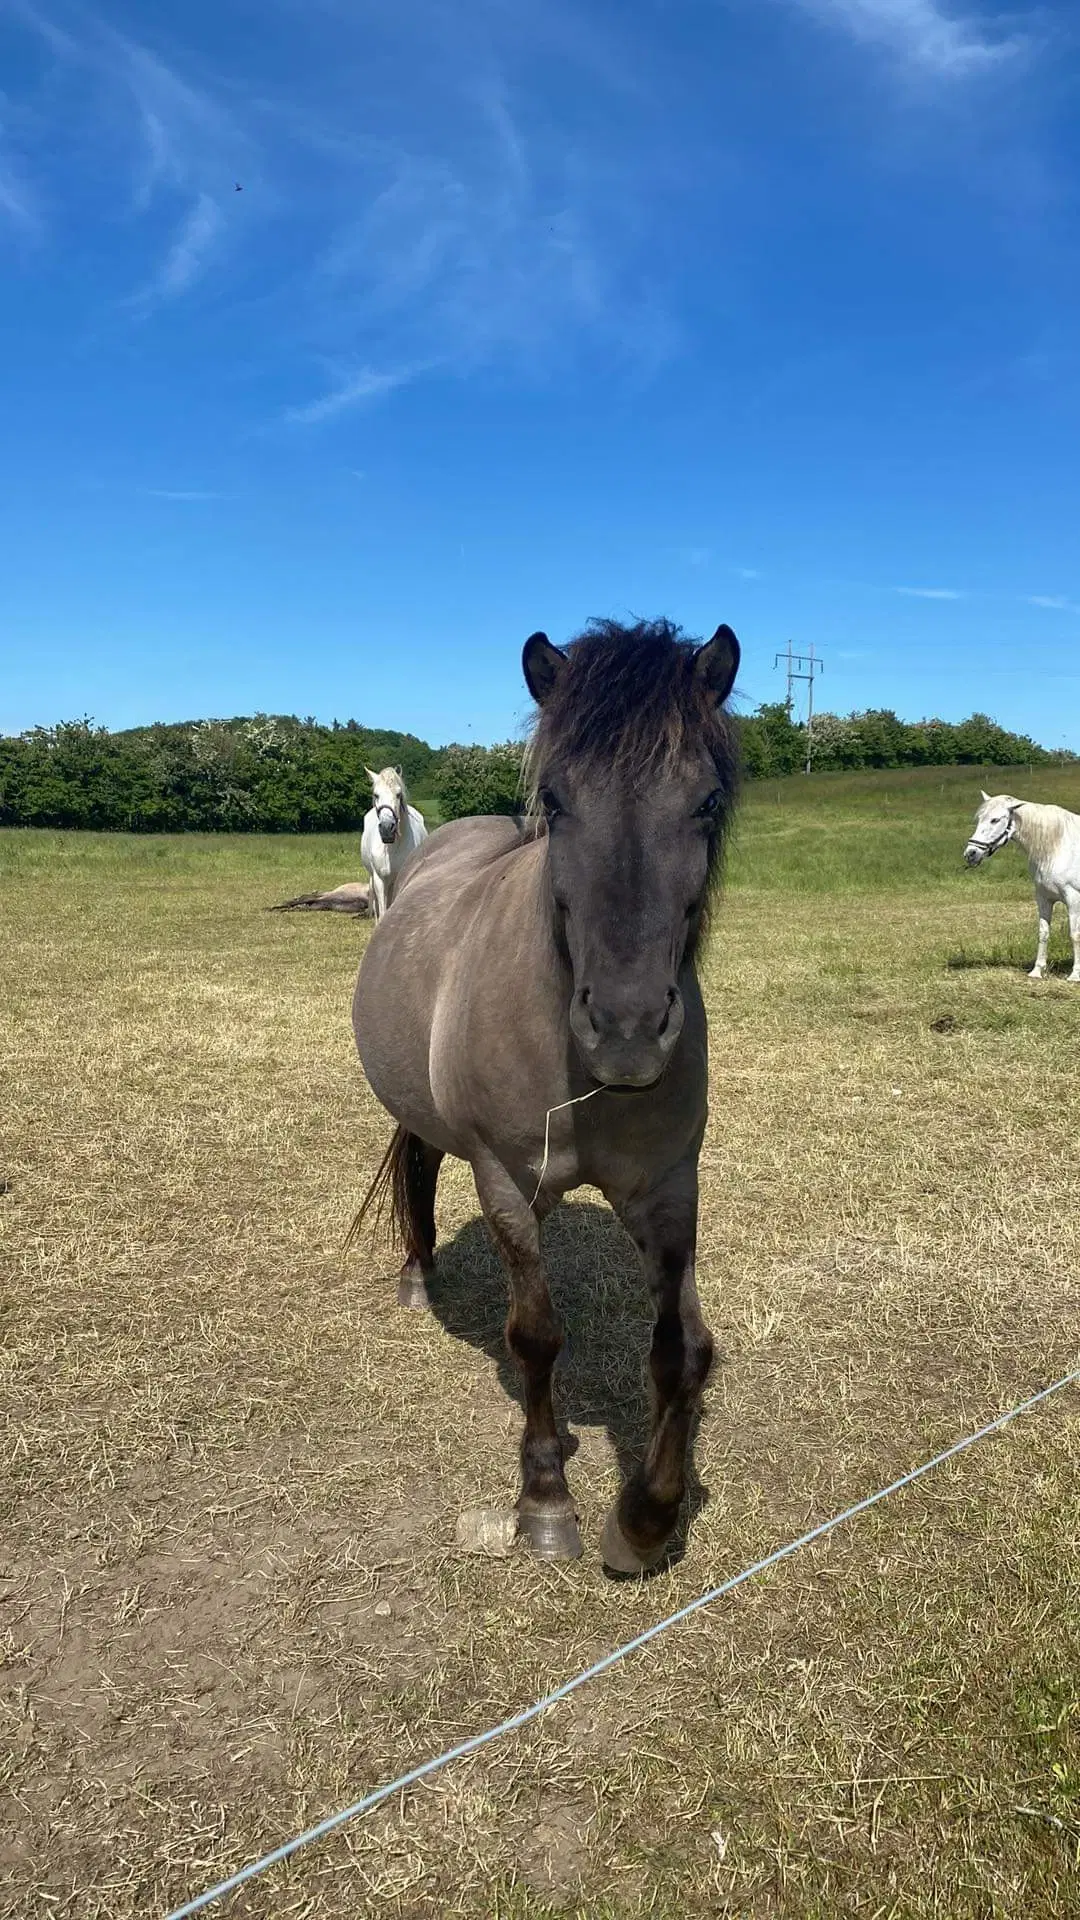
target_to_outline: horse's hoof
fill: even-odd
[[[536,1558],[549,1560],[578,1559],[582,1553],[582,1545],[576,1517],[573,1512],[535,1510],[523,1512],[519,1510],[517,1522],[518,1534],[524,1538]]]
[[[398,1286],[398,1305],[404,1308],[415,1310],[427,1310],[430,1306],[430,1300],[425,1282],[424,1272],[418,1263],[410,1262],[402,1269]]]
[[[642,1576],[653,1570],[664,1556],[666,1541],[646,1552],[640,1551],[629,1542],[618,1521],[616,1509],[612,1509],[606,1518],[601,1537],[601,1557],[606,1568],[617,1574]]]

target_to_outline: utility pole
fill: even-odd
[[[793,715],[794,699],[793,689],[795,681],[805,681],[808,688],[808,699],[806,729],[806,752],[805,771],[808,775],[812,769],[814,685],[815,677],[824,671],[824,662],[816,655],[812,643],[808,654],[793,652],[790,640],[784,653],[777,652],[774,657],[774,668],[783,662],[786,668],[787,687],[786,706],[789,718]]]

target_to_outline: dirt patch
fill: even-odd
[[[511,1713],[716,1583],[1065,1370],[1080,1343],[1076,1078],[1053,994],[1029,994],[1006,969],[943,973],[941,940],[960,941],[972,907],[931,889],[859,901],[735,896],[723,907],[704,984],[713,1016],[712,1120],[703,1155],[698,1280],[722,1355],[708,1392],[679,1554],[649,1583],[606,1582],[595,1551],[603,1518],[646,1432],[649,1310],[631,1249],[592,1196],[551,1219],[547,1251],[570,1342],[556,1388],[586,1552],[572,1568],[459,1554],[453,1535],[463,1509],[513,1506],[521,1410],[501,1336],[506,1294],[464,1170],[448,1165],[440,1189],[440,1263],[430,1316],[397,1314],[381,1249],[341,1264],[340,1240],[388,1134],[358,1075],[346,1022],[357,931],[327,916],[265,914],[266,882],[238,846],[194,888],[128,886],[122,867],[70,868],[42,924],[40,874],[6,894],[0,1164],[9,1180],[0,1248],[0,1790],[0,1916],[125,1920],[162,1912],[334,1809]],[[1080,1427],[1066,1398],[669,1634],[535,1722],[271,1873],[233,1904],[253,1916],[656,1916],[904,1914],[906,1920],[1057,1920],[1076,1874]],[[302,847],[279,892],[299,892],[313,849]]]
[[[564,1899],[581,1891],[591,1868],[590,1829],[595,1820],[595,1811],[582,1801],[568,1801],[543,1797],[536,1809],[534,1821],[519,1847],[519,1872],[528,1886],[539,1893]]]

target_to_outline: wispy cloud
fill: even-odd
[[[615,270],[587,203],[575,203],[569,182],[541,185],[527,155],[527,142],[502,105],[497,115],[483,110],[454,159],[407,152],[396,155],[385,184],[350,225],[336,233],[321,262],[312,297],[338,331],[346,328],[372,343],[377,360],[404,349],[411,363],[466,371],[508,355],[533,368],[590,337],[633,356],[664,355],[663,329],[646,303],[628,296],[620,303]]]
[[[965,591],[948,588],[897,586],[892,589],[896,594],[925,600],[950,602],[964,599],[968,596]]]
[[[1027,604],[1045,610],[1064,612],[1072,614],[1080,614],[1080,604],[1074,603],[1064,596],[1041,595],[1030,595],[1025,596]]]
[[[201,194],[186,215],[155,276],[143,294],[137,298],[144,304],[173,299],[187,291],[204,272],[223,226],[223,216],[217,203],[207,195]]]
[[[995,30],[983,16],[950,9],[933,0],[795,0],[795,4],[825,22],[842,28],[859,41],[880,46],[929,75],[955,80],[997,68],[1023,54],[1031,46],[1027,35]]]
[[[291,407],[286,410],[284,417],[289,424],[308,425],[322,423],[366,401],[375,399],[405,384],[424,369],[418,368],[391,371],[368,368],[342,378],[323,395],[308,403]]]
[[[0,215],[28,234],[39,229],[39,215],[36,202],[29,190],[13,170],[0,157]]]
[[[31,0],[4,0],[4,11],[22,25],[30,29],[43,40],[54,54],[64,58],[77,58],[79,53],[79,43],[61,28]]]
[[[238,173],[252,174],[252,144],[232,113],[228,112],[205,90],[192,85],[151,50],[111,30],[102,31],[116,85],[128,95],[138,141],[133,196],[136,209],[152,220],[157,207],[170,200],[184,202],[185,210],[156,270],[131,304],[144,311],[182,297],[203,277],[214,260],[223,256],[226,225],[223,201]]]
[[[0,0],[46,46],[54,63],[52,116],[62,118],[66,131],[104,156],[126,163],[129,204],[155,234],[168,216],[171,232],[158,264],[138,292],[122,303],[130,311],[144,311],[186,293],[202,275],[220,246],[225,224],[223,202],[240,172],[251,172],[252,144],[236,117],[203,88],[191,84],[153,51],[118,31],[90,10],[72,11],[70,32],[31,0]],[[11,175],[0,167],[0,209],[27,218],[28,198],[15,192]],[[47,166],[56,142],[56,127],[50,120],[48,152],[37,157]]]
[[[197,191],[207,193],[213,183],[222,192],[231,174],[247,169],[252,157],[251,141],[236,117],[203,88],[191,84],[150,49],[112,30],[101,30],[115,82],[127,94],[134,112],[141,150],[137,163],[136,201],[142,208],[149,205],[158,189],[165,188],[188,194]]]
[[[273,321],[263,334],[268,359],[290,351],[313,385],[323,367],[349,370],[286,414],[293,426],[316,426],[427,372],[465,374],[502,364],[539,379],[591,355],[646,380],[681,344],[657,262],[676,179],[668,142],[649,127],[650,89],[635,72],[633,132],[614,140],[598,94],[605,87],[626,115],[626,36],[583,28],[574,5],[481,6],[465,21],[433,0],[411,0],[399,11],[376,5],[372,22],[332,4],[313,10],[278,0],[313,58],[299,61],[295,84],[273,57],[257,72],[206,71],[180,53],[163,54],[112,27],[89,0],[0,0],[37,35],[52,62],[47,126],[32,157],[45,176],[74,152],[96,156],[88,180],[107,187],[114,260],[129,260],[134,291],[109,288],[110,311],[144,320],[208,282],[218,289],[241,253],[262,277],[252,296]],[[538,113],[531,58],[560,67],[562,90],[553,110]],[[278,221],[281,244],[258,254],[250,240],[270,218]],[[582,116],[570,69],[586,79],[596,110]],[[11,187],[7,217],[22,205]],[[58,221],[66,203],[58,180]]]
[[[146,488],[142,490],[147,497],[175,502],[208,502],[221,500],[224,496],[216,490],[163,488]]]
[[[23,169],[14,158],[10,145],[4,93],[0,92],[0,221],[6,220],[25,233],[38,232],[41,223],[40,212],[37,198],[25,177]]]
[[[714,548],[706,545],[688,545],[671,549],[673,554],[682,564],[695,568],[705,568],[711,565],[715,558]],[[746,582],[755,582],[763,577],[759,569],[742,565],[738,565],[721,561],[720,566],[722,571]]]

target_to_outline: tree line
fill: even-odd
[[[319,832],[355,830],[371,801],[366,768],[400,765],[413,798],[429,818],[446,820],[477,812],[513,813],[521,808],[521,742],[486,747],[455,744],[437,750],[411,734],[283,716],[196,721],[111,732],[85,718],[0,739],[0,825],[154,832],[204,831]],[[813,722],[813,765],[819,770],[941,765],[1048,765],[1063,758],[977,714],[957,724],[933,719],[906,723],[889,710],[840,715],[822,713]],[[807,734],[782,703],[772,703],[736,720],[745,775],[751,779],[783,777],[803,768]]]
[[[0,824],[152,832],[212,831],[303,832],[348,831],[357,826],[370,802],[370,782],[364,769],[399,765],[411,790],[428,791],[437,753],[414,735],[362,728],[354,722],[326,726],[293,717],[258,715],[252,718],[195,721],[112,732],[83,719],[0,739]]]
[[[1008,731],[979,712],[956,724],[932,718],[905,723],[892,710],[868,710],[843,717],[826,712],[815,715],[812,724],[812,763],[815,770],[828,771],[939,765],[1009,766],[1054,764],[1077,756],[1044,749],[1027,736]],[[776,777],[803,769],[807,753],[806,727],[795,722],[783,702],[761,705],[754,714],[739,720],[744,771],[750,777]]]

